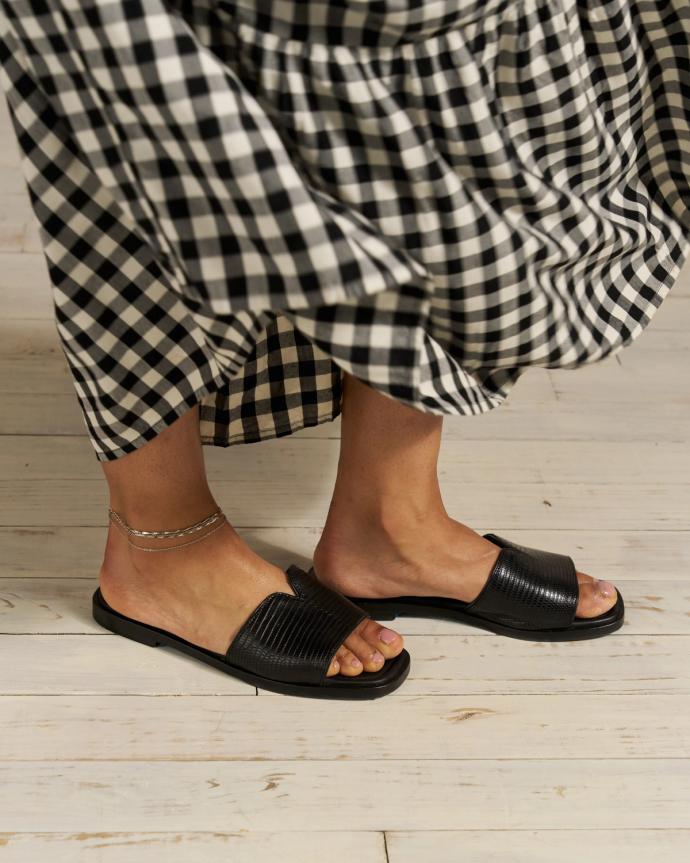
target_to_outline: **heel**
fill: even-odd
[[[163,642],[158,634],[149,627],[124,617],[104,606],[105,601],[97,590],[93,597],[92,614],[94,620],[107,630],[145,645],[155,647],[160,646]]]

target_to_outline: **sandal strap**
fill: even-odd
[[[295,596],[282,592],[271,593],[259,604],[234,637],[226,654],[227,661],[261,676],[286,682],[320,684],[326,676],[331,660],[342,643],[368,614],[344,596],[320,583],[311,569],[308,573],[292,564],[286,571],[289,584],[295,592]]]
[[[523,546],[489,532],[484,537],[499,546],[501,550],[486,584],[477,597],[468,605],[467,610],[487,618],[521,629],[544,629],[565,628],[571,624],[575,616],[579,595],[579,588],[575,564],[570,556]]]

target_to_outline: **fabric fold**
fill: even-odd
[[[679,275],[690,241],[690,9],[685,0],[495,1],[328,0],[58,0],[2,0],[1,73],[52,283],[57,326],[97,459],[106,461],[133,451],[198,402],[203,443],[222,445],[265,440],[337,417],[344,370],[418,410],[453,415],[481,414],[503,403],[517,379],[530,368],[574,368],[609,357],[641,334]]]

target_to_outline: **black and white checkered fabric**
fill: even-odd
[[[409,405],[437,414],[477,414],[501,404],[518,377],[531,366],[572,368],[600,360],[638,337],[675,281],[690,241],[690,4],[685,0],[145,0],[0,0],[4,15],[0,40],[3,80],[51,275],[58,328],[98,460],[109,460],[134,450],[200,401],[202,440],[219,445],[261,440],[331,419],[339,413],[342,369]]]

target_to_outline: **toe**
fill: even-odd
[[[381,652],[361,635],[359,631],[355,631],[345,640],[345,647],[358,657],[362,663],[364,670],[371,672],[379,670],[385,662],[385,658]]]
[[[585,573],[577,572],[580,594],[576,613],[577,617],[595,617],[611,609],[617,601],[617,592],[615,586],[609,582],[595,579]]]
[[[336,655],[333,659],[330,665],[326,676],[329,677],[333,676],[339,673],[340,669],[340,663]]]
[[[343,645],[335,654],[340,666],[340,673],[347,676],[355,676],[361,673],[363,669],[362,663],[355,654]]]
[[[371,648],[377,650],[383,655],[385,659],[390,659],[398,655],[403,650],[403,640],[402,636],[393,630],[387,628],[374,620],[369,619],[362,624],[358,632],[371,646]]]

